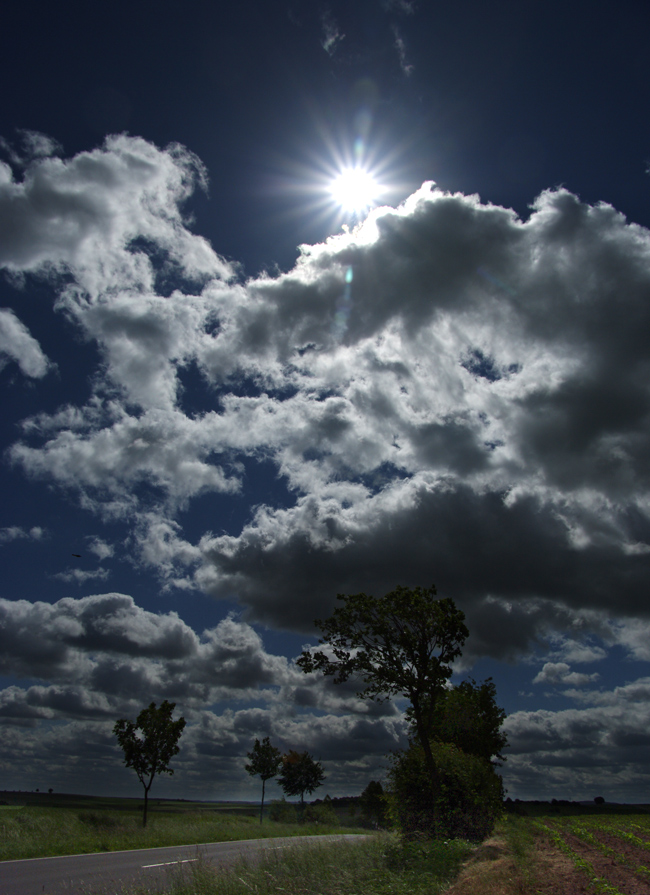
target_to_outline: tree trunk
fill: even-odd
[[[424,753],[424,757],[431,783],[434,796],[435,798],[435,793],[438,775],[433,756],[429,739],[429,732],[422,716],[421,709],[418,698],[413,698],[412,703],[416,728],[417,736]]]
[[[143,822],[143,828],[145,828],[147,824],[148,799],[148,788],[145,787],[144,794]]]
[[[263,785],[262,796],[260,814],[260,824],[262,824],[265,795],[265,780],[263,777]]]

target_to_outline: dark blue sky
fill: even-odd
[[[503,771],[511,796],[634,798],[647,778],[649,515],[650,159],[648,17],[644,3],[429,3],[408,0],[318,4],[290,3],[14,4],[4,11],[0,48],[3,100],[0,116],[0,385],[3,397],[0,525],[3,771],[5,786],[105,791],[117,760],[110,725],[152,699],[174,698],[190,723],[170,793],[249,797],[242,759],[255,737],[269,734],[282,748],[307,748],[325,761],[331,795],[361,791],[404,737],[400,704],[374,709],[322,681],[308,681],[291,664],[304,642],[314,642],[313,619],[331,612],[336,593],[434,583],[466,611],[471,634],[461,673],[493,674],[509,717],[510,757]],[[384,187],[366,224],[334,203],[327,188],[342,164],[357,157]],[[70,778],[69,759],[80,739],[87,743]],[[125,772],[118,785],[128,794],[134,783]]]

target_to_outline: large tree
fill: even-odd
[[[408,588],[400,586],[380,598],[363,594],[336,596],[342,603],[329,618],[315,622],[324,635],[319,641],[328,650],[305,650],[296,663],[307,673],[317,670],[334,677],[334,683],[342,683],[351,678],[359,680],[358,696],[381,701],[395,695],[405,696],[410,702],[412,722],[433,782],[437,775],[429,738],[436,701],[452,673],[451,664],[461,653],[462,646],[469,633],[464,623],[464,613],[458,609],[450,598],[438,599],[435,586]]]
[[[282,768],[278,777],[278,781],[286,795],[293,796],[300,796],[301,807],[304,806],[304,793],[308,791],[309,795],[317,788],[322,785],[325,775],[321,763],[313,759],[311,755],[306,751],[299,753],[291,749],[288,754],[282,755]]]
[[[158,709],[154,702],[140,712],[135,722],[122,718],[115,723],[113,730],[124,753],[124,764],[128,767],[133,768],[144,788],[143,828],[147,824],[148,795],[155,776],[162,773],[173,775],[174,771],[169,766],[169,762],[179,751],[178,741],[186,724],[184,717],[174,722],[171,717],[176,704],[164,700]]]
[[[282,765],[282,756],[280,750],[274,747],[270,743],[270,739],[267,735],[261,742],[256,738],[252,751],[247,753],[250,763],[245,765],[246,771],[253,776],[260,776],[263,784],[260,814],[260,824],[262,823],[265,794],[265,784],[267,780],[276,777]]]

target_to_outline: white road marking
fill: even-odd
[[[194,862],[199,859],[184,859],[175,861],[148,865],[142,865],[142,869],[155,868],[155,867],[168,866],[177,864],[181,864]]]

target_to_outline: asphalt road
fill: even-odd
[[[181,872],[201,857],[215,866],[231,864],[243,857],[252,862],[264,850],[274,850],[307,845],[314,842],[362,839],[363,834],[336,834],[319,836],[277,838],[238,841],[70,856],[51,857],[0,862],[0,895],[59,895],[63,893],[82,895],[122,895],[124,887],[141,884],[163,891],[175,873]]]

